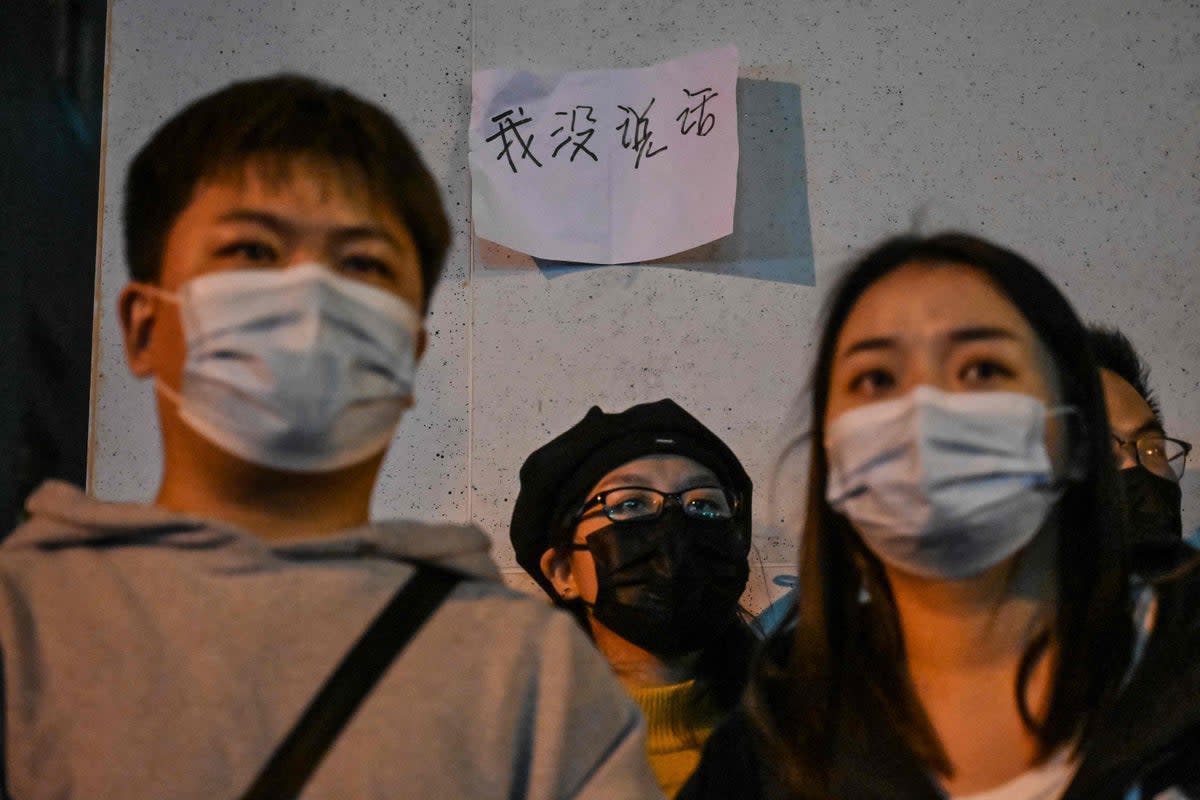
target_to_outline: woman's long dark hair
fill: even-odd
[[[812,441],[806,515],[800,554],[800,589],[794,624],[767,647],[783,659],[763,658],[746,693],[750,723],[780,779],[800,798],[830,797],[832,759],[839,736],[860,734],[869,720],[884,720],[929,768],[948,774],[951,766],[920,704],[909,677],[897,613],[883,568],[844,517],[835,512],[824,498],[828,468],[822,443],[834,350],[846,318],[865,291],[884,276],[908,263],[966,265],[986,275],[1020,311],[1051,355],[1061,384],[1061,402],[1076,409],[1078,422],[1069,438],[1072,463],[1082,466],[1080,479],[1069,482],[1056,508],[1059,529],[1056,560],[1058,596],[1049,629],[1025,654],[1015,690],[1019,710],[1038,742],[1040,759],[1073,740],[1086,741],[1092,719],[1115,695],[1130,656],[1132,638],[1124,527],[1101,387],[1084,328],[1064,296],[1035,266],[1016,254],[968,234],[946,233],[926,238],[905,235],[885,241],[861,258],[838,283],[828,303],[812,378]],[[1025,690],[1032,664],[1050,641],[1057,647],[1048,706],[1042,719],[1034,719],[1025,706]],[[871,602],[859,601],[865,587]]]

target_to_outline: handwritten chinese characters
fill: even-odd
[[[496,160],[505,159],[514,174],[520,171],[517,161],[526,159],[531,163],[525,166],[543,167],[542,163],[532,152],[534,133],[523,136],[519,128],[533,122],[521,106],[514,110],[510,108],[490,118],[498,129],[484,141],[495,142],[499,150]],[[570,111],[555,111],[553,116],[566,118],[548,135],[554,146],[549,156],[556,159],[564,148],[571,146],[568,160],[572,162],[582,153],[597,162],[600,158],[587,145],[595,134],[595,108],[588,105],[575,105]],[[639,168],[643,159],[649,159],[668,149],[669,145],[655,146],[650,114],[657,98],[652,97],[641,111],[630,105],[618,105],[616,109],[624,115],[622,121],[613,129],[620,133],[620,147],[635,152],[634,169]],[[681,122],[680,135],[707,136],[717,123],[716,113],[705,111],[706,103],[718,95],[710,87],[694,91],[684,89],[683,93],[689,101],[700,95],[698,103],[692,107],[685,106],[674,120]],[[512,150],[514,145],[519,145],[518,159],[514,160]]]
[[[621,133],[621,145],[624,149],[636,151],[635,169],[639,167],[643,157],[650,158],[667,149],[666,144],[655,149],[652,141],[653,133],[650,127],[649,112],[656,99],[652,97],[644,110],[640,113],[630,106],[618,106],[627,116],[617,128]],[[634,123],[631,134],[630,130],[630,122]]]
[[[492,69],[474,75],[470,146],[474,230],[477,235],[540,257],[589,263],[619,263],[656,258],[703,244],[731,232],[738,157],[736,99],[737,51],[731,46],[644,68],[561,73],[552,76]]]
[[[556,158],[564,147],[569,144],[573,146],[569,159],[572,162],[581,151],[594,161],[598,161],[597,155],[586,147],[595,132],[594,127],[583,129],[583,125],[589,123],[593,124],[597,122],[596,118],[591,113],[595,110],[590,106],[577,106],[569,112],[561,111],[555,112],[556,116],[570,116],[570,125],[569,132],[555,148],[551,155]],[[566,130],[566,126],[560,126],[551,135],[552,139]]]
[[[539,168],[543,164],[534,157],[530,149],[533,143],[534,136],[531,132],[526,139],[519,130],[522,125],[528,125],[532,120],[526,116],[523,108],[518,107],[516,116],[511,109],[493,117],[491,121],[498,124],[498,131],[488,138],[489,142],[499,138],[501,143],[501,150],[496,159],[507,158],[508,163],[513,172],[519,171],[512,156],[511,149],[514,142],[519,144],[521,149],[519,155],[520,159],[528,159]]]
[[[714,113],[706,113],[706,104],[719,95],[709,87],[694,91],[683,90],[690,100],[700,95],[700,101],[693,107],[683,109],[675,119],[681,123],[681,135],[688,135],[695,129],[695,135],[703,137],[709,134],[716,123],[716,117]],[[696,115],[689,123],[689,117],[692,113]]]

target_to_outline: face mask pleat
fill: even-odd
[[[322,471],[348,466],[385,448],[411,394],[415,365],[415,343],[421,321],[415,309],[389,293],[336,275],[325,267],[313,264],[278,269],[229,271],[202,275],[185,285],[178,295],[188,348],[179,400],[179,418],[215,444],[250,462],[283,470]]]
[[[748,579],[749,570],[737,520],[704,520],[688,517],[677,509],[670,509],[654,520],[610,524],[586,537],[596,565],[598,591],[593,610],[594,617],[611,630],[635,644],[661,656],[669,657],[702,649],[734,620],[738,601]]]
[[[947,393],[922,385],[903,397],[860,407],[844,413],[830,423],[826,439],[829,473],[826,497],[835,510],[847,517],[866,545],[880,559],[896,567],[925,577],[959,579],[980,573],[1020,550],[1038,532],[1059,493],[1045,490],[1055,479],[1044,441],[1046,409],[1036,397],[1008,392]]]

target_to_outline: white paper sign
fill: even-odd
[[[640,262],[671,255],[732,233],[738,156],[736,97],[738,53],[732,45],[639,69],[583,71],[548,76],[502,70],[475,72],[469,142],[475,234],[515,250],[546,259],[605,264]]]

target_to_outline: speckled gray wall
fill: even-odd
[[[233,78],[284,68],[307,71],[344,83],[393,110],[415,135],[443,184],[458,229],[454,254],[431,317],[432,345],[421,371],[419,405],[401,428],[376,503],[378,513],[473,519],[496,537],[501,564],[512,565],[506,534],[520,463],[529,451],[579,418],[593,402],[610,409],[671,394],[727,438],[762,489],[779,483],[775,498],[760,498],[763,561],[790,563],[795,545],[765,525],[791,506],[803,474],[773,468],[809,363],[817,312],[829,282],[855,250],[917,221],[928,229],[948,224],[982,233],[1027,254],[1065,288],[1085,317],[1123,326],[1150,362],[1170,430],[1200,443],[1200,15],[1194,1],[1060,0],[1020,3],[902,0],[892,3],[792,0],[640,2],[561,0],[554,2],[356,2],[350,11],[312,2],[262,4],[115,0],[110,86],[99,396],[95,432],[95,488],[102,496],[147,497],[158,475],[149,388],[127,378],[111,310],[124,275],[119,233],[120,177],[136,145],[181,102]],[[802,162],[780,158],[780,169],[799,184],[776,210],[800,229],[793,273],[745,269],[748,250],[735,248],[726,265],[709,250],[672,264],[560,270],[470,239],[465,144],[471,69],[497,66],[549,70],[643,65],[728,41],[741,51],[740,95],[760,89],[744,112],[742,152],[779,152],[776,117],[793,133],[802,126]],[[1185,478],[1185,525],[1200,526],[1199,466]],[[759,223],[773,206],[743,183],[742,202]]]
[[[1200,440],[1200,182],[1198,106],[1200,99],[1200,14],[1187,3],[1056,2],[1035,4],[916,2],[615,2],[512,3],[496,0],[475,3],[474,66],[552,70],[641,65],[729,41],[740,47],[743,78],[796,88],[802,113],[809,218],[790,221],[811,228],[816,287],[806,281],[756,280],[660,265],[572,270],[536,269],[531,260],[476,242],[473,265],[473,516],[488,530],[504,532],[523,455],[579,418],[592,402],[613,409],[671,394],[725,435],[744,458],[760,489],[777,488],[761,509],[759,553],[766,562],[791,562],[794,544],[772,530],[780,515],[794,509],[803,471],[774,466],[806,374],[817,311],[830,281],[853,251],[902,228],[951,225],[981,232],[1028,254],[1065,287],[1085,317],[1124,326],[1151,363],[1171,431]],[[1187,479],[1185,513],[1189,529],[1200,524],[1200,468]],[[742,153],[762,148],[761,132],[747,137],[744,116],[762,109],[743,107]],[[755,201],[740,184],[739,206]]]

